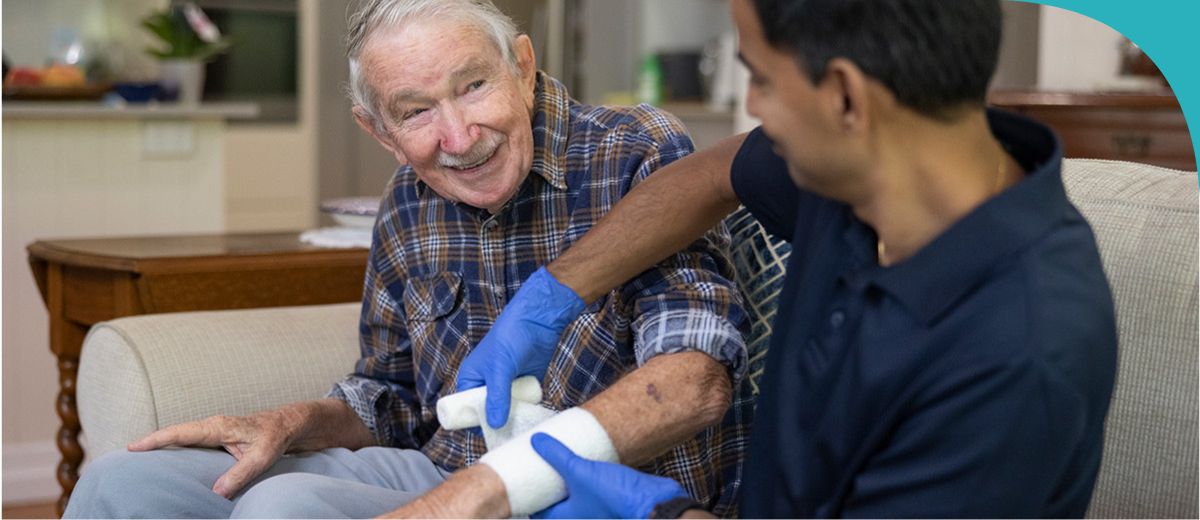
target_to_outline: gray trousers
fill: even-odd
[[[340,448],[285,456],[229,501],[210,490],[217,478],[232,466],[235,459],[225,451],[208,449],[166,449],[147,452],[114,451],[103,456],[88,465],[73,492],[63,518],[369,518],[388,512],[418,497],[445,480],[450,473],[438,468],[420,451],[377,447],[352,451]]]

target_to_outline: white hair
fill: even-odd
[[[365,111],[376,130],[382,134],[386,133],[383,120],[380,116],[377,93],[372,89],[363,75],[359,61],[363,50],[371,36],[381,29],[399,31],[409,24],[425,20],[442,22],[451,21],[467,24],[479,30],[489,37],[514,73],[518,70],[517,58],[514,47],[515,41],[519,33],[513,20],[501,11],[489,0],[363,0],[349,18],[349,29],[347,39],[347,56],[349,60],[350,76],[347,92],[353,105]]]

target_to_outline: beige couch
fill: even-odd
[[[1103,465],[1089,517],[1197,517],[1197,272],[1198,175],[1129,163],[1069,159],[1064,174],[1069,193],[1095,229],[1116,304],[1120,339],[1120,365],[1116,390],[1109,418]],[[331,306],[157,315],[121,319],[97,325],[85,340],[78,381],[78,405],[89,458],[126,445],[128,441],[160,427],[217,414],[246,414],[292,401],[319,397],[352,368],[357,356],[357,304]]]

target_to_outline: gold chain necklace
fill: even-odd
[[[1006,162],[1003,158],[998,165],[996,180],[989,196],[989,198],[999,192],[1004,180],[1006,169]],[[877,238],[877,259],[880,266],[886,267],[892,264],[887,258],[886,246],[881,238]]]

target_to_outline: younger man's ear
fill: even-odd
[[[359,127],[365,131],[394,156],[401,166],[409,163],[404,155],[391,139],[379,133],[375,126],[375,120],[362,106],[354,105],[352,109],[355,120]]]
[[[868,81],[864,72],[855,63],[843,58],[834,58],[827,63],[824,77],[822,81],[822,88],[828,89],[829,101],[844,131],[858,131],[865,127],[871,105],[871,100],[869,96]]]

